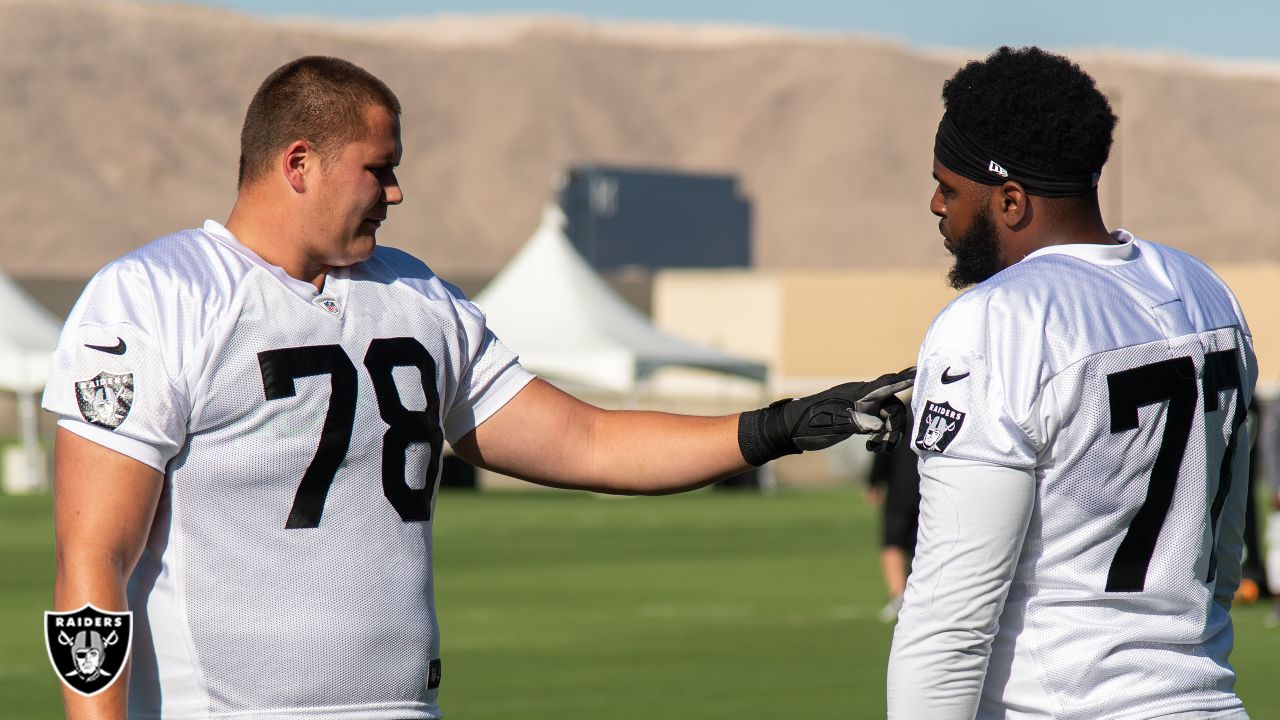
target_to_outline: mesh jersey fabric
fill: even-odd
[[[483,314],[419,261],[400,251],[379,247],[366,262],[331,272],[321,294],[260,259],[212,220],[203,227],[166,236],[112,263],[96,275],[71,313],[56,351],[43,405],[89,437],[165,470],[164,488],[146,547],[127,589],[137,625],[129,693],[131,718],[438,718],[437,691],[429,681],[439,648],[433,596],[431,521],[442,440],[456,441],[500,408],[532,378],[486,327]],[[104,423],[92,410],[86,414],[76,385],[101,373],[130,380],[132,402]],[[101,351],[117,340],[125,347],[120,355]]]
[[[1062,246],[1040,250],[955,299],[934,321],[921,348],[914,401],[914,446],[922,459],[936,454],[1032,471],[1037,485],[1034,508],[992,650],[978,717],[1009,717],[1005,688],[1039,687],[1043,692],[1042,718],[1146,718],[1182,712],[1227,712],[1240,707],[1228,658],[1232,643],[1229,603],[1238,581],[1248,458],[1244,413],[1258,375],[1251,335],[1235,296],[1207,267],[1187,254],[1116,231],[1117,246]],[[1168,493],[1167,511],[1161,512],[1161,493]]]

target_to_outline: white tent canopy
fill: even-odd
[[[44,487],[43,457],[38,445],[36,411],[36,395],[44,386],[49,375],[51,359],[62,325],[47,311],[2,273],[0,273],[0,333],[0,390],[17,393],[22,444],[21,459],[4,456],[4,486],[11,491],[29,491]]]
[[[621,298],[594,272],[568,241],[564,231],[566,218],[558,207],[551,206],[544,210],[542,223],[530,239],[474,301],[487,313],[489,325],[505,344],[520,355],[522,364],[536,374],[620,393],[629,393],[656,371],[665,367],[699,368],[765,382],[767,370],[765,365],[667,335],[654,328],[646,318]]]
[[[0,273],[0,359],[0,389],[18,393],[33,393],[42,390],[49,374],[51,357],[60,332],[61,324],[47,311],[2,273]]]

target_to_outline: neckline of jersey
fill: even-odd
[[[293,293],[309,304],[321,296],[326,295],[339,299],[338,283],[332,281],[337,273],[343,272],[343,268],[336,268],[327,275],[323,289],[317,289],[312,283],[292,277],[280,267],[268,262],[237,239],[226,227],[216,220],[206,219],[202,227],[204,232],[272,275]]]
[[[1039,249],[1027,255],[1023,260],[1029,260],[1037,257],[1054,254],[1072,256],[1099,265],[1116,265],[1135,260],[1140,252],[1133,234],[1123,229],[1117,229],[1110,234],[1118,243],[1109,245],[1078,243],[1047,246]]]

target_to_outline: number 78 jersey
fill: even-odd
[[[990,661],[983,703],[999,702],[1001,687],[1039,687],[1054,718],[1136,717],[1238,707],[1228,658],[1233,638],[1228,608],[1239,580],[1248,459],[1245,416],[1258,372],[1250,334],[1237,301],[1221,280],[1192,256],[1118,232],[1116,246],[1064,246],[1041,250],[958,298],[934,321],[921,352],[915,398],[917,451],[1026,469],[1037,478],[1036,500]]]
[[[467,434],[515,395],[532,378],[486,328],[483,315],[418,260],[398,251],[379,247],[368,261],[330,273],[322,293],[260,260],[216,222],[163,238],[105,267],[89,285],[64,327],[43,402],[66,428],[165,472],[164,489],[144,554],[128,585],[129,602],[137,621],[130,687],[130,716],[177,718],[435,718],[440,669],[433,596],[431,522],[443,444]]]

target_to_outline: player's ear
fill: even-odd
[[[1029,197],[1021,184],[1015,181],[1006,181],[992,194],[993,202],[993,215],[1001,219],[1005,226],[1016,229],[1030,219]]]
[[[306,191],[308,177],[311,170],[318,166],[318,156],[314,151],[310,144],[303,140],[297,140],[289,145],[280,157],[281,161],[281,169],[286,180],[296,193],[302,193]]]

